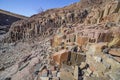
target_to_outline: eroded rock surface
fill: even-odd
[[[0,80],[119,80],[120,76],[120,20],[120,13],[119,0],[81,0],[81,2],[76,3],[66,7],[58,9],[51,9],[36,15],[34,15],[27,20],[22,20],[14,23],[7,34],[0,36],[0,42],[1,40],[0,47]]]

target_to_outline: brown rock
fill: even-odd
[[[113,57],[116,61],[120,63],[120,57]]]
[[[120,58],[120,50],[115,49],[111,49],[109,52],[109,54],[113,55],[114,56],[119,56]]]
[[[88,40],[88,38],[86,37],[82,37],[78,36],[77,38],[77,42],[79,46],[82,46],[87,44]]]
[[[55,62],[59,65],[60,65],[64,62],[68,60],[68,58],[69,52],[65,50],[62,50],[58,52],[53,54],[52,57]]]

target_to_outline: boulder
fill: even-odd
[[[63,64],[62,63],[67,61],[68,59],[69,52],[66,50],[62,50],[58,52],[57,52],[52,55],[53,60],[59,65]]]

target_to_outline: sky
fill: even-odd
[[[0,9],[6,10],[11,12],[27,16],[33,16],[31,15],[39,13],[42,9],[45,10],[53,8],[58,8],[66,6],[75,2],[81,1],[79,0],[0,0]]]

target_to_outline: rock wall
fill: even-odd
[[[87,10],[85,10],[81,12],[77,12],[73,11],[74,12],[69,11],[65,12],[64,10],[57,12],[57,10],[53,11],[54,12],[50,11],[50,13],[48,10],[47,14],[45,13],[44,12],[39,15],[31,17],[31,18],[28,19],[30,20],[23,20],[16,22],[11,25],[11,28],[8,33],[9,39],[7,39],[7,41],[12,42],[19,40],[27,39],[29,38],[33,38],[39,36],[46,37],[53,34],[55,30],[59,27],[63,25],[65,25],[69,23],[72,24],[76,22],[80,22],[82,23],[84,19],[84,17],[85,19],[88,13]],[[6,42],[6,38],[4,41]]]
[[[87,17],[85,21],[85,24],[97,24],[103,22],[103,23],[110,22],[115,22],[120,23],[120,1],[118,0],[119,1],[115,0],[117,1],[111,1],[107,3],[106,4],[104,7],[101,7],[97,6],[93,7],[91,11]]]
[[[12,24],[11,28],[6,37],[7,38],[2,41],[6,42],[13,42],[19,40],[25,40],[30,38],[34,38],[38,36],[42,36],[43,38],[53,34],[56,30],[58,28],[62,26],[66,26],[68,24],[70,25],[80,23],[84,23],[85,25],[92,24],[97,24],[101,23],[114,22],[118,23],[120,22],[119,7],[119,1],[108,1],[105,6],[103,4],[101,7],[102,1],[102,0],[95,1],[95,2],[91,0],[89,3],[95,4],[95,3],[99,4],[98,6],[94,5],[89,5],[90,8],[81,8],[75,9],[72,7],[77,6],[83,5],[82,4],[83,3],[81,0],[81,4],[79,2],[78,4],[76,3],[67,7],[66,7],[59,9],[54,9],[48,10],[37,15],[33,15],[32,17],[27,20],[23,20],[16,22],[13,24]]]
[[[12,42],[20,40],[26,40],[30,38],[34,38],[40,36],[44,38],[50,35],[54,34],[54,33],[57,29],[58,28],[62,26],[68,26],[68,25],[72,27],[73,24],[83,23],[84,25],[95,24],[111,22],[119,23],[120,22],[119,7],[119,0],[113,1],[109,1],[103,4],[103,2],[102,0],[88,1],[87,0],[84,2],[85,1],[81,1],[81,5],[79,2],[78,4],[76,3],[72,5],[62,8],[58,9],[54,9],[48,10],[39,14],[35,15],[34,15],[27,20],[23,20],[16,22],[11,25],[11,28],[5,37],[2,41],[5,42]],[[81,8],[75,9],[72,7],[77,6],[82,6],[83,2],[84,4],[85,2],[90,3],[89,8]],[[98,4],[96,7],[95,3]],[[92,5],[93,4],[95,5]]]

